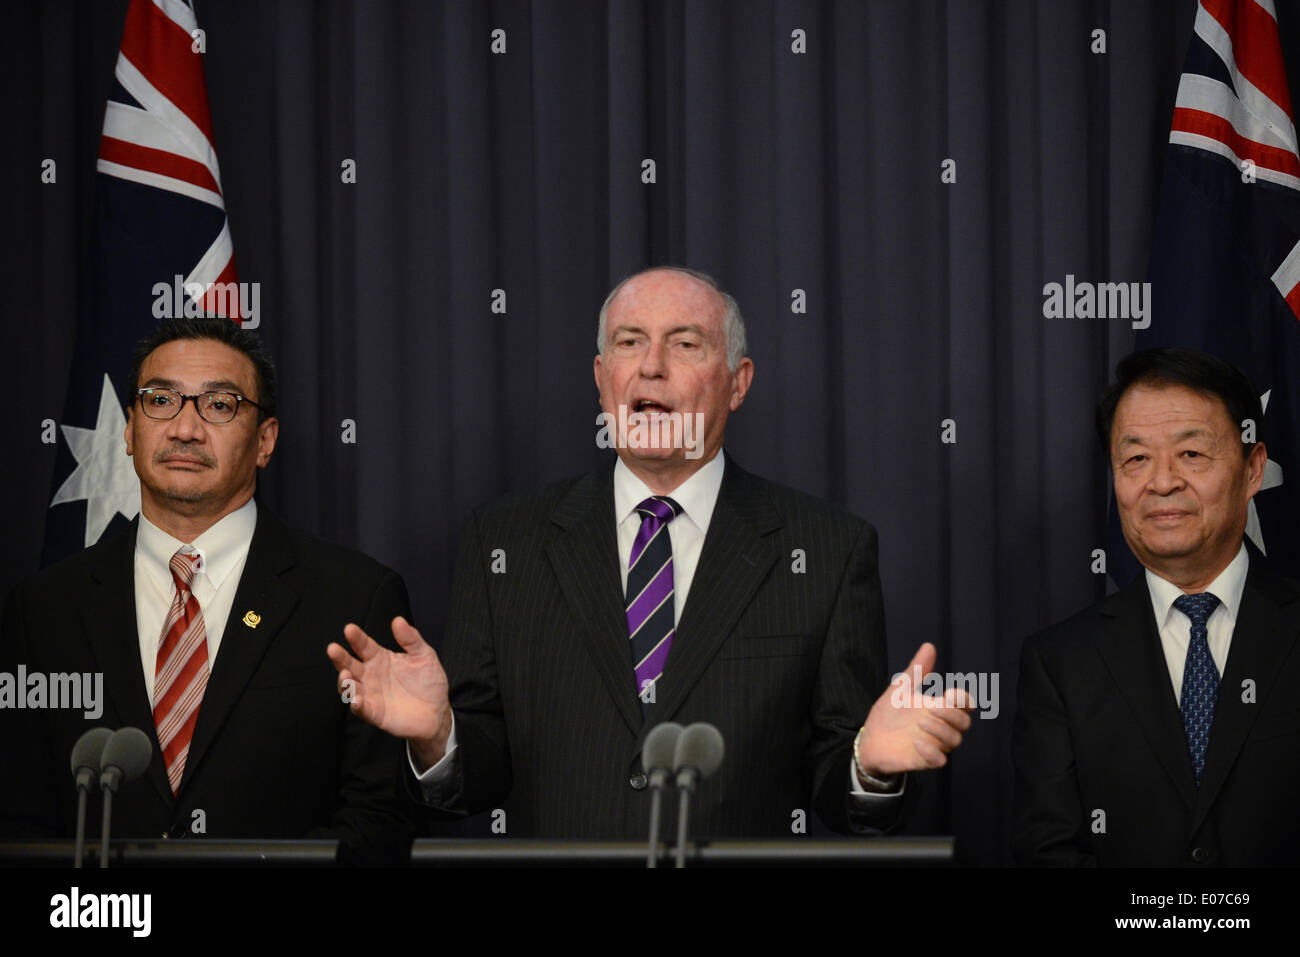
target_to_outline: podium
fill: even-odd
[[[687,853],[687,867],[875,867],[952,866],[954,840],[950,837],[892,837],[855,839],[724,840],[692,842]],[[410,855],[411,867],[493,868],[542,867],[645,867],[647,848],[645,842],[618,842],[512,839],[503,837],[498,839],[415,840]],[[255,841],[190,840],[113,840],[110,849],[110,868],[217,868],[334,867],[337,862],[337,840]],[[0,868],[45,867],[70,868],[74,850],[73,841],[0,843]],[[98,844],[86,849],[85,868],[99,868]],[[673,848],[662,848],[658,867],[673,867]]]

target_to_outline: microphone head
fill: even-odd
[[[642,754],[642,766],[647,773],[661,769],[665,771],[673,768],[676,745],[683,730],[683,726],[675,722],[663,722],[652,729],[645,738]]]
[[[674,772],[686,768],[695,768],[699,773],[701,778],[707,778],[721,765],[724,753],[724,741],[721,732],[711,724],[701,722],[688,725],[681,733],[676,742],[674,757]]]
[[[88,779],[92,781],[98,774],[101,763],[101,757],[107,743],[113,734],[112,730],[102,727],[98,727],[85,732],[75,743],[71,753],[71,770],[74,777],[79,777],[82,770],[91,772]]]
[[[117,768],[122,783],[134,780],[142,775],[149,765],[152,754],[152,745],[148,736],[142,731],[133,727],[124,727],[113,733],[104,748],[100,763],[101,773],[106,773],[111,768]]]

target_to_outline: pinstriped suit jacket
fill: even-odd
[[[823,501],[755,477],[728,460],[717,503],[649,719],[642,722],[629,650],[615,534],[612,461],[597,472],[475,509],[462,536],[442,657],[450,679],[461,772],[458,791],[442,809],[464,814],[504,807],[510,836],[637,839],[645,835],[649,792],[636,787],[644,734],[660,721],[710,721],[723,732],[727,748],[723,766],[699,788],[693,815],[698,837],[789,835],[797,811],[816,812],[830,828],[848,833],[897,824],[899,803],[888,805],[888,820],[867,821],[848,811],[851,742],[875,699],[887,687],[882,599],[876,562],[876,533],[869,524]],[[493,572],[493,560],[503,552],[505,571]]]

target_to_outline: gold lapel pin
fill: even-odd
[[[251,609],[243,617],[242,622],[250,628],[256,628],[261,622],[261,616]]]

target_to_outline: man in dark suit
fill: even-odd
[[[1138,352],[1119,362],[1116,381],[1098,404],[1098,432],[1110,455],[1116,500],[1126,541],[1147,571],[1113,596],[1025,641],[1013,738],[1016,783],[1014,853],[1020,864],[1160,866],[1295,864],[1300,857],[1300,714],[1294,692],[1300,685],[1300,586],[1271,572],[1243,546],[1250,501],[1261,486],[1268,454],[1253,435],[1263,417],[1258,394],[1240,371],[1208,354],[1172,349]]]
[[[114,803],[114,835],[141,838],[339,838],[343,860],[379,862],[398,858],[413,829],[397,791],[394,765],[401,753],[392,740],[350,714],[321,650],[348,620],[363,619],[378,630],[410,612],[405,586],[398,576],[373,560],[290,529],[253,499],[257,470],[266,466],[277,442],[274,367],[255,336],[225,318],[167,321],[138,348],[130,380],[126,446],[140,481],[142,515],[129,532],[44,570],[14,589],[5,608],[0,671],[102,674],[105,699],[88,719],[85,709],[26,709],[1,711],[4,781],[0,788],[0,832],[6,837],[72,836],[77,805],[67,763],[75,741],[92,726],[139,727],[151,737],[154,753],[145,777],[126,785]]]
[[[694,807],[699,832],[708,835],[790,835],[813,808],[829,827],[846,832],[876,832],[898,825],[905,796],[915,795],[904,772],[942,765],[970,723],[960,700],[922,702],[908,690],[887,689],[885,649],[875,532],[867,523],[816,499],[749,475],[721,451],[726,418],[742,404],[754,374],[737,305],[705,275],[666,267],[633,276],[616,287],[601,310],[594,372],[609,437],[619,457],[594,473],[475,510],[462,538],[443,650],[447,670],[414,629],[400,622],[393,633],[407,654],[385,652],[357,627],[344,631],[356,658],[336,644],[328,649],[358,714],[408,741],[412,785],[431,806],[452,814],[503,808],[511,836],[631,839],[645,834],[649,805],[640,753],[647,730],[662,721],[715,723],[726,739],[726,757],[717,774],[702,784]],[[930,672],[935,649],[927,643],[913,663]]]

